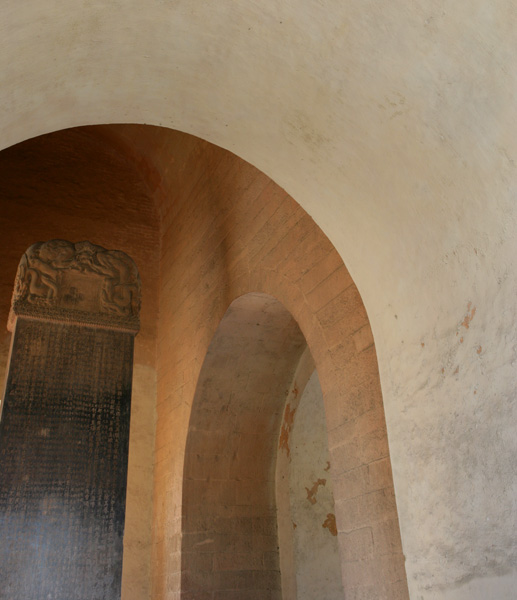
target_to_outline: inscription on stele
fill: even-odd
[[[140,298],[140,280],[135,264],[126,254],[85,242],[74,243],[61,240],[36,243],[22,256],[16,280],[10,318],[13,335],[9,368],[0,424],[0,600],[120,600],[134,337],[138,330]]]

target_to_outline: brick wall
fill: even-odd
[[[296,319],[313,355],[321,383],[325,405],[344,584],[347,599],[378,598],[407,599],[407,587],[390,466],[385,422],[375,350],[367,316],[357,289],[333,246],[298,204],[265,176],[229,153],[188,136],[148,130],[143,140],[134,127],[118,132],[144,170],[152,174],[162,220],[162,241],[160,269],[160,315],[158,339],[158,407],[154,501],[153,596],[155,600],[180,598],[182,487],[183,465],[189,418],[201,366],[212,338],[228,306],[236,297],[249,292],[264,292],[278,299]]]

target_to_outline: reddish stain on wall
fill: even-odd
[[[331,535],[336,536],[337,536],[337,531],[336,518],[334,514],[330,513],[328,515],[327,513],[327,518],[324,522],[322,526],[323,528],[327,528],[331,534]]]
[[[290,455],[289,439],[291,430],[293,425],[296,408],[290,409],[290,403],[287,403],[284,414],[284,418],[281,429],[279,441],[279,449],[284,449],[289,459]]]
[[[467,313],[461,325],[467,329],[469,328],[470,324],[476,313],[476,307],[472,307],[472,303],[470,302],[469,301],[467,308]]]
[[[316,495],[319,487],[321,486],[325,486],[326,484],[326,479],[318,479],[313,485],[310,489],[306,487],[307,494],[307,498],[308,500],[311,504],[315,504],[317,500],[316,499]]]

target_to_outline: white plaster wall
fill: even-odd
[[[335,515],[333,489],[331,478],[326,424],[322,393],[317,373],[314,371],[303,392],[295,415],[290,444],[291,452],[291,460],[289,472],[290,502],[294,544],[294,558],[296,577],[297,600],[342,600],[344,596],[343,585],[341,579],[341,561],[335,524]],[[334,530],[332,526],[332,517],[334,517]]]
[[[512,0],[407,1],[333,0],[247,2],[187,0],[112,1],[40,0],[4,0],[0,8],[0,142],[4,147],[47,131],[76,125],[112,122],[133,122],[163,125],[192,133],[232,150],[261,169],[286,189],[313,216],[339,250],[360,291],[370,317],[378,353],[409,588],[413,600],[463,599],[469,585],[471,599],[497,597],[497,581],[517,584],[516,565],[516,360],[517,140],[516,91],[517,11]],[[468,328],[461,323],[476,308]]]

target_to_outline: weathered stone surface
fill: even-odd
[[[13,329],[16,315],[47,320],[82,323],[138,331],[141,294],[141,284],[137,268],[132,259],[124,253],[116,250],[108,250],[87,241],[75,243],[63,240],[34,243],[24,254],[18,267],[8,328]]]
[[[18,318],[0,429],[0,461],[3,467],[0,482],[0,596],[1,600],[51,598],[56,600],[115,599],[120,597],[130,407],[133,335],[129,333]]]

